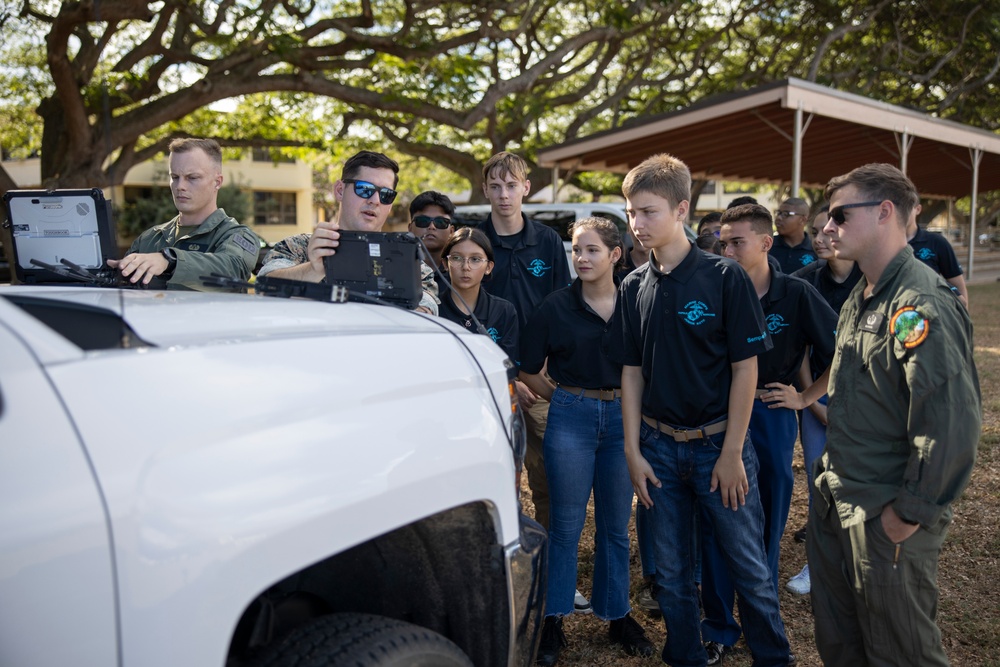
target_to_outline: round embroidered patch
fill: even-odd
[[[890,333],[907,349],[915,348],[925,341],[929,332],[929,321],[925,318],[912,306],[906,306],[896,311],[890,320]]]

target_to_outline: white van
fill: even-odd
[[[564,242],[571,273],[576,278],[571,259],[572,254],[569,230],[576,220],[588,217],[601,217],[612,221],[618,226],[627,249],[632,249],[632,240],[627,231],[627,221],[625,203],[593,202],[585,203],[522,204],[522,211],[527,217],[552,228],[558,233]],[[453,217],[457,226],[477,225],[485,220],[492,210],[489,204],[483,205],[468,205],[458,206]],[[685,232],[691,240],[695,240],[695,234],[689,226],[685,224]]]

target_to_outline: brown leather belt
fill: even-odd
[[[764,395],[762,394],[768,393],[772,390],[768,389],[756,389],[755,392],[754,397],[755,399],[759,399]]]
[[[595,389],[585,389],[578,387],[565,386],[560,384],[558,387],[570,393],[578,396],[582,394],[583,397],[607,401],[611,401],[621,398],[621,388]]]
[[[727,428],[728,418],[698,429],[676,429],[644,415],[641,417],[645,423],[676,440],[680,442],[686,442],[699,439],[704,439],[709,436],[724,432]]]

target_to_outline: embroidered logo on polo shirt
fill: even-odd
[[[543,260],[539,259],[534,259],[528,266],[528,272],[537,277],[542,277],[545,273],[551,269],[551,266],[547,266]]]
[[[926,262],[932,259],[936,256],[934,252],[928,248],[920,248],[916,253],[916,257],[921,260]]]
[[[487,330],[487,333],[490,337],[495,343],[499,343],[500,337],[501,339],[501,335],[494,326]]]
[[[898,340],[907,349],[915,348],[925,341],[929,332],[929,321],[925,318],[912,306],[905,306],[896,311],[890,321],[890,334]]]
[[[789,326],[780,314],[773,313],[767,316],[766,319],[767,330],[773,335],[781,332],[782,329]]]
[[[695,300],[689,302],[685,305],[686,311],[679,311],[678,314],[682,316],[687,323],[697,326],[703,324],[708,317],[715,317],[715,314],[708,312],[708,308],[703,302]]]
[[[815,257],[809,254],[801,256],[800,260],[801,266],[806,266],[816,261]]]

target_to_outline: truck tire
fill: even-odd
[[[472,662],[456,644],[438,633],[416,625],[376,615],[347,613],[340,613],[324,616],[294,630],[277,643],[267,648],[252,664],[256,667],[337,667],[343,665],[353,667],[472,667]]]

